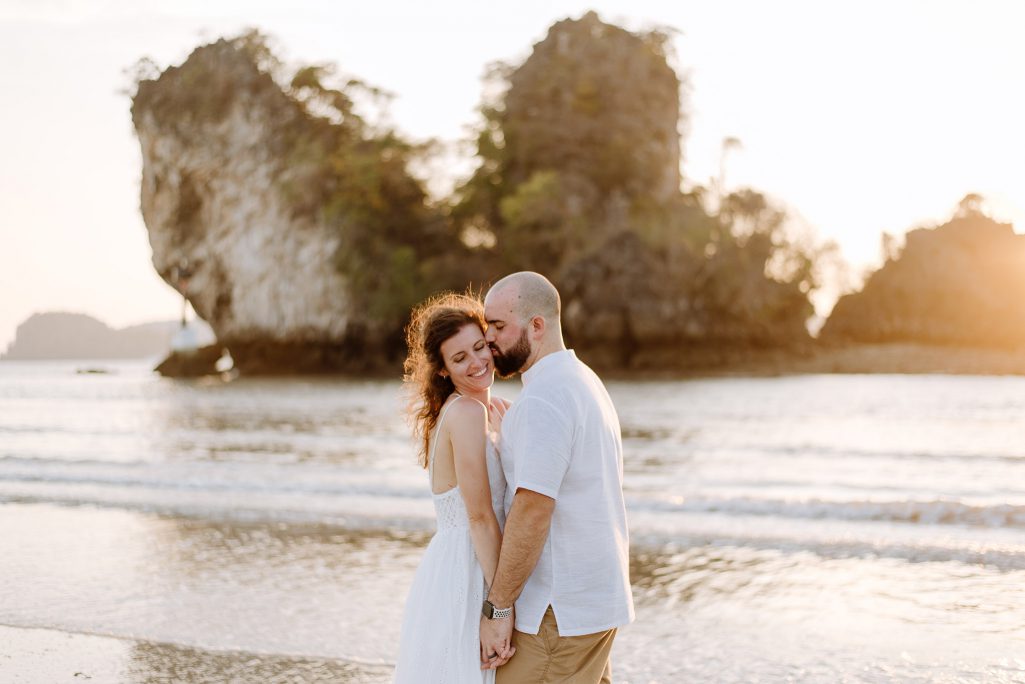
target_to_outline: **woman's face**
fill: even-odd
[[[453,336],[441,343],[440,348],[445,370],[450,376],[457,391],[481,391],[489,388],[494,383],[494,370],[492,353],[481,330],[476,324],[471,323],[464,326]]]

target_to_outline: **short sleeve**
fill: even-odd
[[[516,431],[513,446],[515,453],[515,480],[513,489],[524,488],[557,499],[562,482],[570,463],[573,435],[573,425],[563,410],[544,400],[534,397],[525,397],[518,409]]]

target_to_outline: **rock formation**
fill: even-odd
[[[757,192],[738,193],[732,214],[709,214],[698,196],[681,193],[680,148],[680,80],[669,63],[671,44],[667,35],[659,31],[636,33],[602,22],[593,11],[576,20],[558,21],[522,64],[495,69],[493,77],[505,88],[501,96],[484,105],[485,122],[478,140],[479,169],[461,189],[454,214],[466,234],[489,234],[500,270],[532,269],[549,275],[563,293],[565,330],[569,341],[605,366],[672,366],[685,347],[699,345],[768,346],[801,343],[809,339],[804,323],[811,313],[807,285],[796,271],[779,279],[768,276],[768,263],[779,255],[781,242],[776,238],[782,219]],[[732,231],[742,218],[756,226],[741,236]]]
[[[287,86],[275,80],[275,66],[259,35],[251,34],[197,48],[181,66],[168,68],[156,78],[140,81],[131,109],[143,156],[141,205],[158,274],[182,293],[230,351],[241,372],[278,372],[369,369],[397,356],[403,316],[414,299],[422,296],[417,248],[431,243],[422,189],[405,171],[405,146],[388,132],[376,138],[353,110],[350,93],[323,86],[318,68],[301,69]]]
[[[411,305],[433,291],[479,285],[516,269],[538,270],[550,276],[564,293],[567,338],[592,358],[617,366],[666,365],[687,345],[774,346],[805,342],[809,284],[805,267],[773,274],[772,263],[788,261],[778,234],[782,216],[754,191],[719,199],[713,215],[697,193],[680,192],[680,81],[670,64],[671,41],[664,31],[630,32],[588,15],[556,23],[523,64],[500,72],[506,90],[484,106],[485,120],[478,141],[479,169],[449,203],[434,209],[406,168],[414,150],[393,132],[370,126],[359,116],[353,103],[377,92],[355,80],[330,88],[328,67],[302,67],[287,78],[257,33],[200,47],[181,65],[139,82],[131,111],[143,153],[142,208],[157,270],[208,321],[242,373],[395,369],[402,352],[402,328]]]
[[[934,229],[916,229],[907,234],[905,247],[868,278],[862,291],[840,298],[820,334],[823,341],[838,343],[912,342],[970,347],[1025,347],[1025,236],[1015,235],[1011,225],[997,222],[980,211],[970,194],[950,221]]]

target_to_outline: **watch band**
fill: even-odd
[[[489,600],[485,599],[482,606],[482,615],[489,620],[496,619],[502,619],[510,617],[513,611],[513,607],[511,606],[507,608],[497,608]]]

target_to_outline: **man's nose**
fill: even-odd
[[[493,328],[488,328],[485,332],[485,339],[489,344],[494,342],[496,338]]]

